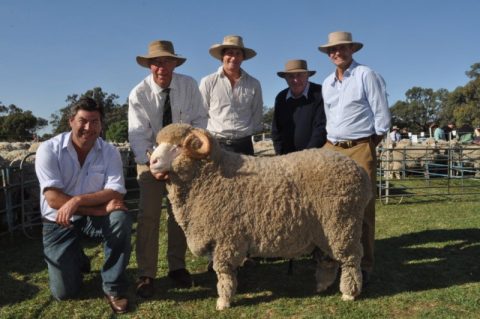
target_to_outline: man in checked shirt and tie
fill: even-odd
[[[173,72],[175,68],[183,64],[187,59],[175,54],[172,42],[163,40],[158,40],[150,43],[147,56],[136,56],[136,61],[140,66],[150,69],[150,74],[139,83],[130,93],[128,116],[130,145],[134,153],[137,166],[137,178],[140,189],[140,211],[138,217],[136,251],[138,269],[137,294],[144,298],[152,297],[154,293],[154,280],[156,276],[159,244],[159,221],[161,208],[159,204],[159,195],[162,199],[166,193],[165,182],[157,180],[152,176],[149,170],[149,164],[146,152],[154,147],[156,135],[161,128],[171,123],[187,123],[195,127],[206,128],[207,122],[207,116],[198,87],[197,82],[191,77]],[[168,244],[167,255],[169,271],[168,275],[179,287],[188,287],[192,286],[192,280],[185,264],[186,242],[185,235],[173,217],[170,204],[168,204]]]

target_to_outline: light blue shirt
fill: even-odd
[[[391,117],[387,99],[386,86],[385,82],[381,76],[368,67],[352,61],[350,67],[345,71],[343,81],[338,80],[335,71],[325,79],[322,86],[322,91],[327,122],[326,128],[328,140],[335,142],[345,140],[353,140],[367,137],[374,134],[383,135],[389,131]]]
[[[445,133],[443,129],[439,127],[437,127],[434,131],[434,137],[435,141],[444,140],[446,140]]]
[[[71,139],[71,132],[60,134],[42,143],[37,150],[35,162],[35,169],[40,185],[40,201],[42,217],[55,222],[56,218],[57,210],[49,206],[43,194],[45,189],[51,187],[57,188],[61,190],[66,194],[72,196],[100,191],[104,189],[110,189],[122,194],[126,194],[123,172],[123,166],[119,151],[112,145],[98,138],[93,147],[88,154],[86,160],[81,168],[77,154],[73,146]],[[79,217],[73,216],[74,219]]]

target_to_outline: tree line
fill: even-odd
[[[466,74],[470,80],[466,85],[458,87],[451,92],[445,89],[434,90],[429,88],[413,87],[405,92],[405,100],[398,101],[391,107],[392,119],[392,124],[413,132],[427,132],[431,123],[436,123],[442,126],[452,122],[458,127],[480,127],[480,63],[474,63]],[[117,102],[119,95],[106,93],[99,86],[80,94],[74,94],[67,96],[65,106],[51,115],[50,123],[45,119],[33,116],[32,112],[13,105],[5,106],[0,101],[0,141],[26,141],[34,139],[39,131],[48,124],[52,125],[53,130],[52,134],[45,134],[40,137],[42,140],[69,130],[68,120],[69,108],[83,96],[91,97],[104,107],[105,113],[105,125],[103,129],[103,137],[110,141],[121,142],[128,141],[128,102],[122,103]],[[264,106],[264,130],[269,132],[273,114],[273,107]]]

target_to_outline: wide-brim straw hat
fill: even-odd
[[[352,39],[352,34],[349,32],[339,31],[335,31],[337,32],[333,32],[328,35],[328,43],[317,48],[322,52],[328,54],[328,49],[331,47],[344,44],[352,44],[354,52],[356,52],[360,50],[363,46],[363,44],[359,42],[354,42]]]
[[[243,50],[244,54],[244,60],[247,60],[256,56],[256,52],[252,49],[245,47],[243,41],[242,37],[237,35],[228,35],[224,37],[222,44],[214,44],[209,50],[210,55],[217,59],[222,60],[223,58],[223,50],[229,48],[237,48]]]
[[[153,41],[149,44],[148,50],[148,54],[144,56],[137,56],[136,59],[137,63],[142,66],[148,68],[150,67],[150,60],[155,58],[162,57],[170,57],[175,58],[177,62],[176,66],[182,65],[187,59],[175,54],[174,47],[171,41],[161,40],[157,40]]]
[[[277,72],[277,75],[282,78],[286,78],[284,77],[289,73],[296,73],[307,72],[309,77],[315,74],[317,72],[312,70],[308,70],[307,62],[304,60],[290,60],[286,62],[285,66],[285,70]]]

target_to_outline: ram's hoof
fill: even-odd
[[[227,301],[221,298],[218,298],[217,301],[216,306],[216,310],[223,310],[225,309],[230,308],[230,302]]]
[[[317,284],[316,290],[318,294],[319,293],[323,292],[330,286],[322,284]]]
[[[342,296],[342,300],[345,301],[353,301],[355,300],[355,296],[344,294]]]

